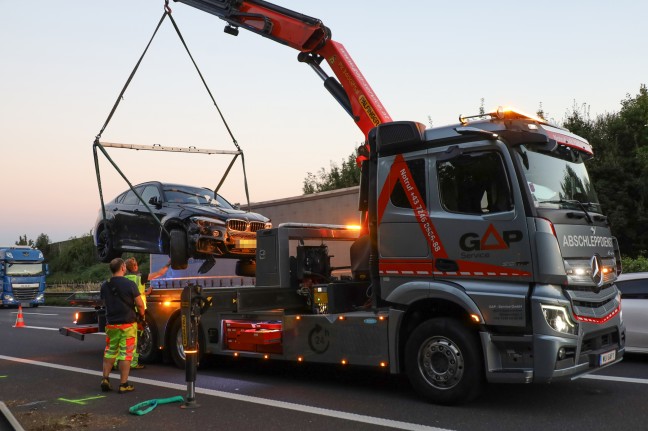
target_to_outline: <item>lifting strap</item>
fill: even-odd
[[[130,188],[153,216],[164,232],[168,233],[147,203],[143,199],[135,190],[133,186],[116,164],[110,157],[99,140],[112,118],[123,97],[125,92],[133,78],[165,18],[169,18],[176,32],[211,99],[237,150],[232,160],[214,191],[215,196],[227,177],[237,158],[240,154],[242,165],[245,191],[248,209],[250,209],[249,193],[245,166],[244,155],[217,103],[190,51],[174,19],[171,14],[172,11],[168,5],[168,0],[165,0],[164,12],[157,25],[149,41],[122,89],[105,122],[97,135],[93,144],[93,152],[94,160],[103,218],[105,221],[106,215],[97,152],[97,148],[100,150],[121,176],[126,181]]]

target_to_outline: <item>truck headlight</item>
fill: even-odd
[[[35,299],[38,301],[42,301],[44,299],[44,295],[45,294],[41,293],[37,295]]]
[[[558,306],[541,304],[541,308],[545,319],[548,325],[553,329],[558,332],[574,335],[578,334],[578,325],[572,322],[566,308],[562,306]]]
[[[9,294],[4,294],[4,298],[6,301],[13,302],[14,300],[13,296]]]

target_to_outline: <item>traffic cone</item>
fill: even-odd
[[[25,324],[23,318],[22,308],[21,304],[19,304],[18,313],[16,322],[14,326],[15,328],[24,327],[25,327]]]

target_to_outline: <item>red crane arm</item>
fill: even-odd
[[[308,63],[323,80],[325,87],[351,116],[366,138],[371,129],[381,123],[391,121],[390,116],[343,45],[332,40],[330,30],[319,20],[262,0],[175,0],[215,15],[227,22],[225,32],[234,35],[238,35],[238,28],[243,28],[275,41],[289,46],[299,51],[298,61]],[[338,79],[329,76],[320,66],[324,59]]]

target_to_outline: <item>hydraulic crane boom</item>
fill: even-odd
[[[309,64],[324,82],[324,86],[351,116],[366,138],[372,128],[382,123],[392,121],[389,115],[342,44],[331,40],[331,31],[318,19],[307,16],[262,0],[174,0],[191,6],[217,16],[228,23],[224,32],[237,36],[239,28],[243,28],[300,51],[298,61]],[[328,75],[321,67],[322,60],[326,60],[337,79]]]

